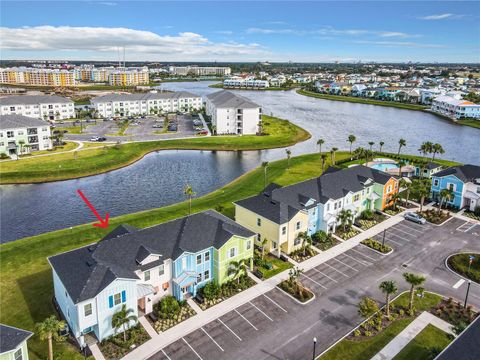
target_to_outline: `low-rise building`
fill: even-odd
[[[26,154],[35,151],[52,149],[52,142],[50,138],[51,134],[50,129],[50,124],[40,119],[37,119],[20,115],[0,115],[0,154],[5,154],[9,156],[14,156],[22,154]]]
[[[259,124],[261,121],[262,110],[260,106],[247,98],[225,90],[206,95],[206,111],[207,115],[211,116],[213,126],[215,126],[215,132],[219,134],[237,134],[241,135],[254,134],[258,133]]]
[[[439,96],[433,99],[432,104],[432,111],[433,111],[453,119],[472,118],[480,119],[480,105],[467,100],[460,99],[456,99],[450,96],[445,95],[443,96]]]
[[[270,86],[269,81],[265,80],[256,79],[250,78],[246,79],[239,77],[231,77],[233,78],[225,79],[222,86],[229,88],[230,87],[236,88],[235,87],[253,88],[256,89],[267,88]]]
[[[59,120],[73,118],[75,117],[75,111],[74,102],[69,98],[52,95],[21,95],[19,96],[8,96],[0,98],[0,115],[21,115],[29,117],[38,118],[45,120]]]
[[[199,96],[186,92],[178,92],[149,93],[145,94],[140,93],[126,94],[111,94],[98,97],[91,100],[91,104],[97,112],[99,116],[104,117],[138,115],[142,114],[146,115],[181,111],[186,112],[194,110],[198,110],[202,108],[202,100]]]
[[[16,328],[8,325],[0,324],[0,360],[28,360],[29,358],[27,343],[27,341],[33,334],[32,332]]]
[[[50,257],[49,262],[52,268],[55,299],[73,335],[82,346],[85,342],[84,335],[94,333],[99,342],[115,333],[111,324],[112,316],[121,309],[123,304],[137,316],[139,309],[145,313],[151,313],[154,304],[167,295],[172,295],[181,301],[188,295],[195,296],[198,289],[210,282],[215,282],[219,285],[234,278],[229,273],[231,262],[245,259],[252,267],[254,233],[217,212],[209,210],[144,229],[138,229],[122,224],[97,243]],[[133,320],[129,325],[134,325]]]
[[[204,67],[196,66],[169,66],[169,72],[173,75],[186,76],[190,75],[195,76],[206,76],[210,75],[223,76],[227,76],[231,74],[231,67],[222,67],[208,66]]]

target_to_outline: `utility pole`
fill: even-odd
[[[464,308],[466,308],[467,304],[468,297],[471,283],[471,280],[468,281],[466,296],[465,297]]]

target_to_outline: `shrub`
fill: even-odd
[[[398,315],[400,316],[404,316],[405,312],[403,309],[401,309],[398,311]]]
[[[374,218],[374,212],[371,210],[367,210],[369,209],[365,210],[361,213],[360,218],[366,220],[373,220]]]
[[[7,159],[10,157],[5,153],[0,153],[0,159]]]
[[[382,253],[387,253],[391,251],[393,249],[388,245],[383,245],[379,242],[373,239],[369,238],[362,241],[361,242],[362,244],[367,246],[373,249]]]
[[[369,297],[363,297],[358,306],[358,310],[359,314],[365,318],[367,318],[371,316],[379,311],[379,307],[377,302],[373,299]]]
[[[162,299],[154,306],[154,310],[158,313],[159,317],[163,318],[164,319],[172,319],[177,315],[178,315],[181,309],[180,303],[177,300],[174,296],[168,295]]]
[[[370,337],[373,335],[372,331],[367,331],[369,330],[365,331],[365,336]]]
[[[213,300],[219,297],[221,290],[219,286],[214,282],[212,281],[208,283],[202,288],[202,293],[203,295],[206,300]]]
[[[361,331],[359,329],[355,329],[353,333],[354,337],[359,337],[361,335]]]

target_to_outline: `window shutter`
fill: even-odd
[[[122,303],[125,302],[126,302],[126,292],[124,289],[121,294],[122,299]]]
[[[109,296],[109,308],[112,308],[113,306],[113,295]]]

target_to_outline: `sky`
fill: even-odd
[[[125,61],[197,61],[240,62],[244,61],[343,62],[369,61],[384,62],[480,62],[480,1],[292,1],[178,1],[174,2],[114,1],[15,1],[1,0],[0,5],[0,59],[119,60],[118,49],[125,47]]]

